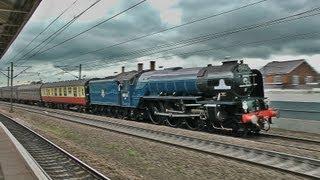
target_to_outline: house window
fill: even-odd
[[[273,77],[273,83],[282,83],[282,76],[281,75],[277,75]]]
[[[313,82],[313,76],[306,76],[305,79],[306,84],[314,83]]]
[[[300,84],[300,80],[298,75],[293,75],[292,78],[292,85],[299,85]]]

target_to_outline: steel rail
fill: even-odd
[[[243,139],[250,140],[256,142],[272,144],[274,145],[288,147],[310,151],[316,152],[320,152],[320,149],[316,147],[305,147],[302,145],[305,144],[316,146],[320,146],[320,141],[304,138],[296,137],[284,136],[273,134],[262,133],[254,136],[244,137],[243,138]],[[16,106],[25,107],[37,110],[41,110],[45,109],[48,111],[54,111],[53,109],[49,109],[41,107],[21,104],[16,104]],[[54,109],[60,111],[60,114],[72,115],[73,116],[81,118],[89,118],[82,116],[85,114],[80,114],[80,115],[67,111],[58,109]],[[269,138],[275,138],[285,140],[289,142],[285,143],[277,142],[271,142],[268,140],[273,140]],[[298,144],[292,145],[287,143],[303,143],[303,144]],[[218,133],[218,135],[226,136],[225,135],[225,134]],[[268,138],[268,139],[258,139],[260,138]],[[207,132],[208,131],[202,130],[203,132]],[[91,115],[93,114],[88,114]],[[99,117],[101,116],[96,116]],[[231,135],[226,135],[229,136]]]
[[[272,138],[276,138],[293,141],[299,141],[305,143],[311,144],[318,145],[320,146],[320,141],[312,139],[298,137],[294,137],[277,134],[273,134],[260,132],[261,133],[257,136],[259,137]],[[72,114],[75,112],[70,112],[72,113],[71,115],[69,111],[58,109],[52,109],[36,106],[21,104],[14,103],[16,107],[20,107],[29,108],[37,110],[41,110],[52,111],[57,110],[61,111],[58,113],[62,114],[75,116],[81,118],[89,118],[87,117],[81,116],[84,114],[79,115],[75,114]],[[7,104],[7,102],[1,101],[0,100],[0,104],[2,103]],[[305,149],[308,150],[314,150],[312,149]],[[252,140],[252,139],[249,138],[247,139],[251,140]],[[88,115],[92,115],[94,114],[90,114]],[[99,117],[101,116],[96,115]],[[254,140],[256,140],[257,139],[253,139]],[[318,151],[320,151],[319,149]]]
[[[293,109],[289,109],[279,108],[279,110],[284,111],[300,112],[311,113],[320,113],[320,111],[314,110],[303,110]]]
[[[71,179],[75,178],[84,179],[98,179],[109,180],[109,178],[99,172],[82,161],[55,144],[49,140],[39,134],[28,127],[7,116],[8,115],[1,114],[0,123],[1,121],[14,136],[26,149],[42,168],[52,179]]]
[[[272,133],[260,133],[260,136],[264,137],[273,138],[278,138],[288,140],[300,141],[306,143],[308,143],[318,145],[320,146],[320,141],[316,140],[308,139],[309,138],[296,137],[292,137],[284,135]]]
[[[270,134],[259,132],[261,133],[254,137],[244,138],[247,140],[252,140],[256,142],[266,143],[276,145],[288,147],[305,150],[309,151],[320,152],[320,141],[314,140],[309,139],[305,138],[292,137],[283,135],[275,134]],[[281,142],[273,142],[276,140],[281,140],[288,141],[288,143],[301,143],[313,146],[319,146],[317,147],[306,147],[297,145],[293,145]],[[270,140],[275,140],[273,141],[268,141]]]
[[[127,125],[105,120],[104,121],[82,117],[80,118],[76,116],[55,112],[39,110],[33,110],[21,107],[17,107],[26,111],[67,121],[107,130],[140,138],[175,146],[200,152],[215,155],[248,163],[250,163],[274,169],[279,170],[309,178],[320,178],[320,160],[294,155],[279,152],[263,150],[264,149],[251,148],[230,144],[195,138],[158,131]]]

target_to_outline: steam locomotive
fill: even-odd
[[[269,130],[272,122],[272,118],[278,116],[278,111],[270,107],[268,101],[264,96],[263,79],[261,74],[258,70],[252,69],[241,61],[227,61],[218,66],[207,65],[207,67],[185,68],[177,67],[160,70],[155,70],[155,61],[150,61],[150,69],[143,70],[142,63],[138,64],[138,70],[125,72],[123,68],[121,73],[117,75],[99,79],[79,80],[17,86],[13,88],[15,101],[54,108],[67,109],[72,109],[84,112],[140,121],[149,120],[155,124],[164,124],[173,127],[177,127],[184,126],[191,130],[208,129],[227,129],[238,135],[243,135],[249,132],[253,132],[257,133],[261,130]],[[0,88],[0,98],[4,100],[9,100],[9,87]]]

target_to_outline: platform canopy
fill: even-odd
[[[38,6],[40,4],[41,0],[0,0],[0,59],[3,56],[12,43],[19,34],[22,29],[26,23],[30,18]]]

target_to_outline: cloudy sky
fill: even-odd
[[[56,66],[65,66],[73,75],[77,75],[77,66],[82,63],[83,73],[87,77],[104,77],[119,71],[121,66],[125,66],[127,71],[135,69],[138,62],[144,62],[146,69],[150,60],[157,60],[157,66],[171,67],[176,66],[188,67],[203,66],[210,64],[218,64],[226,58],[233,59],[242,59],[253,68],[260,68],[269,61],[278,60],[306,59],[314,68],[320,71],[320,24],[319,11],[320,4],[319,0],[292,0],[288,1],[270,0],[214,0],[148,0],[110,20],[65,43],[61,44],[65,40],[107,19],[141,1],[138,0],[101,0],[73,22],[72,19],[95,2],[97,0],[79,0],[74,4],[75,0],[42,0],[42,2],[26,26],[1,61],[0,66],[8,67],[8,62],[13,61],[20,66],[33,66],[27,72],[40,72],[40,76],[34,73],[24,74],[16,79],[16,83],[24,83],[36,80],[52,81],[75,78],[71,75],[63,72]],[[21,53],[17,55],[26,45],[55,19],[67,7],[71,8],[36,39]],[[292,17],[288,20],[266,24],[267,22],[311,10],[314,9],[310,13]],[[52,35],[69,22],[68,26],[56,36]],[[0,85],[4,85],[6,81],[3,76]],[[151,35],[162,30],[167,31]],[[17,72],[24,67],[17,67]],[[258,29],[257,24],[264,25]],[[175,27],[169,31],[165,29]],[[49,36],[53,37],[45,41]]]

